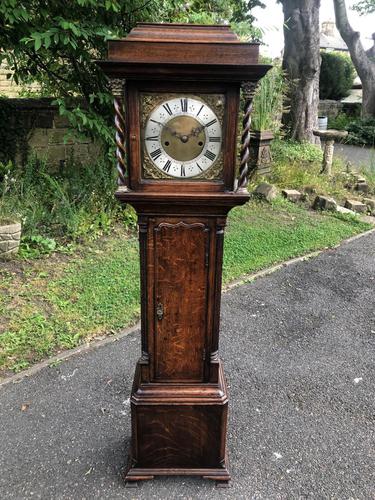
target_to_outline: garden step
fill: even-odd
[[[337,212],[339,213],[346,214],[357,215],[357,213],[352,210],[349,209],[341,206],[337,206]]]
[[[367,206],[363,203],[357,200],[353,200],[347,199],[345,203],[345,207],[358,213],[366,213],[367,211]]]
[[[313,209],[318,210],[325,210],[336,211],[337,209],[337,205],[336,201],[332,198],[318,195],[315,199],[313,205]]]
[[[354,187],[354,190],[360,192],[364,193],[368,193],[369,191],[369,186],[366,181],[362,182],[363,181],[359,182],[359,180]]]
[[[297,202],[301,200],[302,199],[302,195],[299,191],[292,189],[283,189],[282,192],[283,197],[292,202]]]
[[[277,188],[273,185],[266,183],[262,183],[257,186],[257,187],[254,192],[257,196],[269,202],[273,201],[277,196],[278,192]]]
[[[363,198],[363,203],[366,204],[366,205],[371,213],[371,215],[375,215],[375,199],[369,198]]]

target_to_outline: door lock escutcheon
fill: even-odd
[[[163,319],[164,313],[164,311],[163,304],[159,302],[156,307],[156,314],[159,321]]]

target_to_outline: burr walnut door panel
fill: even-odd
[[[155,285],[154,305],[155,331],[154,345],[155,361],[154,366],[156,380],[163,381],[203,381],[207,323],[207,303],[210,230],[206,223],[190,220],[174,221],[169,218],[169,222],[160,222],[154,227]]]

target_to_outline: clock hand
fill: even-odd
[[[171,132],[172,135],[176,136],[178,135],[177,132],[172,129],[167,125],[165,125],[162,123],[153,119],[150,121],[152,121],[157,124],[161,126],[163,128],[164,128],[170,132]]]
[[[188,136],[188,137],[197,136],[202,132],[207,125],[201,125],[200,127],[194,128],[193,128],[191,132]]]

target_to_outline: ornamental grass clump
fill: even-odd
[[[281,118],[283,110],[283,103],[286,92],[286,82],[283,71],[280,66],[274,66],[265,76],[261,81],[259,86],[255,94],[253,103],[252,124],[252,130],[257,131],[264,131],[269,130],[273,132],[278,132],[281,126]]]

